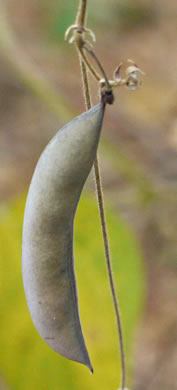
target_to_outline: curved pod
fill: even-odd
[[[73,120],[59,131],[57,133],[47,146],[41,156],[36,167],[31,183],[27,199],[24,218],[22,257],[22,266],[24,287],[29,308],[33,321],[40,335],[51,348],[65,357],[86,365],[93,371],[85,344],[80,321],[79,314],[73,255],[73,230],[74,218],[78,202],[85,182],[95,159],[104,113],[104,104],[101,103]]]

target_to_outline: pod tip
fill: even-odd
[[[87,366],[89,369],[92,375],[94,372],[93,368],[90,362]]]

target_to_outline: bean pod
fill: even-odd
[[[59,131],[49,143],[42,154],[37,164],[31,183],[26,203],[23,230],[22,263],[23,280],[25,292],[29,308],[34,324],[44,341],[55,351],[67,358],[86,365],[92,372],[92,368],[84,339],[80,321],[74,265],[73,246],[73,239],[74,219],[79,199],[84,185],[95,159],[101,130],[105,106],[102,102],[73,120]]]

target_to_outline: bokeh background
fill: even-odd
[[[128,373],[128,385],[135,390],[177,390],[177,331],[176,303],[177,299],[177,271],[176,267],[177,251],[177,103],[177,1],[153,0],[88,0],[88,25],[97,35],[95,50],[110,79],[120,61],[126,62],[128,58],[133,59],[146,74],[142,87],[134,92],[123,89],[115,91],[115,104],[107,108],[99,151],[115,279],[120,302],[124,331]],[[101,232],[95,194],[93,174],[89,177],[80,203],[75,225],[75,252],[81,316],[87,345],[95,371],[92,377],[87,368],[66,360],[50,350],[39,336],[32,323],[27,307],[23,289],[21,273],[21,239],[23,215],[26,196],[34,168],[40,154],[49,140],[62,125],[84,110],[80,73],[77,55],[74,48],[62,39],[66,28],[74,22],[78,1],[40,0],[0,0],[0,208],[0,390],[44,389],[103,390],[118,388],[120,377],[120,361],[117,349],[117,334],[106,270]],[[94,103],[98,102],[98,86],[91,78],[92,97]]]

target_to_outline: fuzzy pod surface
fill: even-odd
[[[38,162],[31,181],[25,209],[23,229],[22,262],[22,268],[24,287],[28,305],[34,325],[45,342],[54,350],[65,357],[83,364],[93,371],[83,335],[79,314],[77,291],[74,266],[73,244],[74,219],[81,192],[95,159],[101,130],[105,107],[104,103],[99,104],[70,122],[61,129],[57,133],[49,143],[43,152]]]

